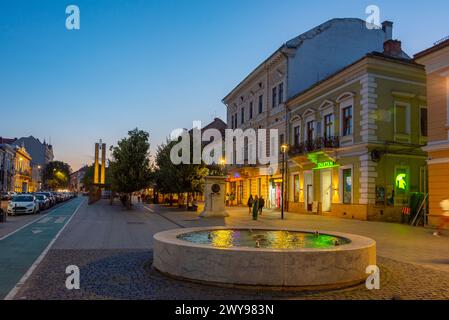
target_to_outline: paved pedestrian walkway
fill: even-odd
[[[60,207],[52,211],[47,215],[12,234],[1,239],[0,244],[0,299],[4,299],[26,273],[33,264],[52,241],[63,227],[68,223],[70,218],[75,212],[78,207],[83,203],[84,199],[77,198]]]
[[[16,294],[15,299],[239,299],[434,299],[449,299],[447,283],[449,279],[449,236],[432,237],[432,230],[388,223],[354,221],[318,216],[310,216],[286,213],[285,220],[281,220],[279,212],[266,211],[258,221],[253,221],[246,208],[229,208],[230,217],[224,218],[200,219],[196,213],[161,206],[136,203],[132,211],[128,211],[118,203],[111,206],[105,200],[90,206],[84,203],[34,272]],[[377,241],[378,263],[381,270],[381,290],[369,291],[363,284],[350,289],[326,292],[276,292],[230,288],[218,288],[171,279],[160,274],[151,268],[153,241],[153,235],[160,231],[177,228],[197,227],[198,226],[260,226],[269,228],[286,227],[313,230],[326,230],[353,233],[371,237]],[[65,268],[69,265],[80,266],[81,290],[66,290],[65,285]]]

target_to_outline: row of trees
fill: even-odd
[[[205,178],[208,175],[223,174],[221,168],[217,165],[208,166],[204,164],[181,164],[177,165],[173,164],[170,158],[170,153],[173,146],[179,141],[167,140],[166,143],[158,147],[155,162],[154,164],[150,164],[149,157],[150,144],[149,139],[149,133],[136,128],[128,132],[128,136],[118,142],[117,146],[111,146],[111,158],[109,162],[109,176],[112,191],[120,193],[126,196],[125,204],[129,207],[131,206],[130,200],[133,193],[149,187],[155,185],[158,191],[163,194],[177,194],[186,193],[203,192],[204,188]]]
[[[205,180],[205,177],[209,174],[210,168],[203,164],[184,164],[174,165],[170,159],[170,152],[172,148],[178,141],[169,141],[168,139],[166,143],[158,147],[156,158],[156,170],[154,175],[156,184],[160,192],[164,194],[169,194],[173,193],[175,194],[186,193],[203,192]]]

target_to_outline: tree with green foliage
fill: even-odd
[[[61,161],[53,161],[46,165],[43,172],[43,183],[46,188],[51,190],[66,189],[68,188],[70,181],[71,168],[68,164]]]
[[[156,184],[159,191],[164,194],[174,193],[175,194],[200,192],[204,192],[205,177],[209,174],[210,170],[204,163],[200,164],[184,164],[182,163],[178,165],[173,164],[170,158],[170,154],[171,150],[179,141],[169,140],[166,143],[158,147],[156,158],[156,164],[157,168],[154,175]]]
[[[136,192],[148,187],[151,183],[151,170],[149,160],[149,150],[150,146],[149,139],[149,133],[136,128],[128,132],[128,136],[119,141],[117,146],[110,146],[111,154],[112,158],[109,163],[111,182],[111,186],[114,191],[127,195],[126,206],[131,209],[131,197],[133,192]]]

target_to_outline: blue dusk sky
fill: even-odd
[[[0,136],[7,137],[33,136],[51,141],[54,147],[56,159],[69,162],[76,171],[81,165],[92,163],[93,144],[101,138],[108,144],[114,144],[130,130],[136,127],[150,132],[153,152],[175,128],[191,128],[193,120],[200,120],[206,125],[215,115],[225,119],[225,108],[220,100],[252,70],[286,41],[332,18],[353,17],[366,19],[365,8],[372,3],[380,8],[381,19],[394,21],[394,37],[402,40],[405,51],[411,55],[430,46],[436,41],[449,35],[447,16],[449,4],[448,0],[407,1],[397,0],[393,1],[375,0],[364,1],[350,0],[331,1],[267,0],[77,0],[70,1],[52,0],[0,0]],[[65,28],[65,8],[74,3],[80,8],[81,30],[69,31]]]

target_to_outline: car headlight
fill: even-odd
[[[34,206],[34,204],[31,204],[27,205],[27,208],[33,208]]]

